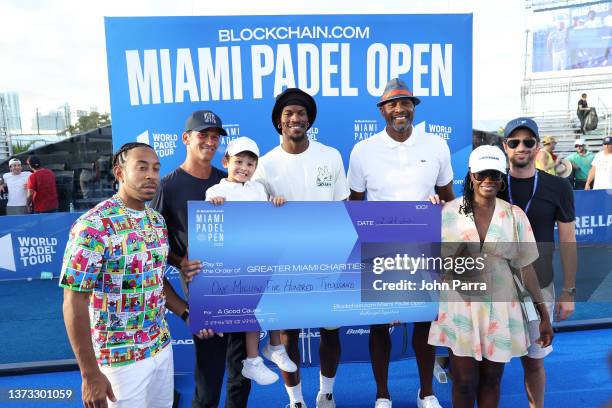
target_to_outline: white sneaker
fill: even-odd
[[[295,363],[290,359],[284,347],[278,350],[272,351],[269,344],[263,348],[262,353],[265,358],[273,362],[283,371],[292,373],[297,371],[297,367]]]
[[[392,408],[392,401],[389,399],[382,398],[378,398],[375,403],[375,404],[374,408]]]
[[[435,395],[426,396],[425,398],[421,399],[420,396],[420,388],[417,393],[417,407],[420,408],[442,408],[438,400]]]
[[[305,402],[291,402],[284,407],[286,408],[307,408]]]
[[[330,393],[324,394],[320,392],[317,394],[316,403],[316,408],[336,408],[336,404],[332,393]]]
[[[262,358],[258,356],[253,360],[249,362],[248,360],[243,360],[243,367],[241,371],[242,375],[247,378],[253,380],[260,385],[269,385],[275,382],[279,379],[278,375],[265,366]]]

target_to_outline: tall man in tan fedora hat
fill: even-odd
[[[397,78],[389,81],[377,105],[386,122],[386,128],[373,136],[356,144],[351,154],[348,175],[351,200],[391,201],[418,201],[427,200],[429,196],[437,193],[442,201],[451,201],[454,197],[452,186],[453,174],[451,164],[449,147],[442,138],[425,133],[424,124],[412,126],[416,107],[422,101],[415,97],[402,80]],[[420,388],[417,397],[417,407],[422,408],[440,408],[439,402],[433,393],[432,383],[435,358],[435,348],[428,344],[430,322],[415,323],[412,343],[415,353],[419,372]],[[370,333],[370,350],[373,371],[377,386],[376,408],[390,408],[392,404],[387,384],[391,345],[391,341],[388,329],[390,325],[372,325]]]

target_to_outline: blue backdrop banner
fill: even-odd
[[[612,244],[612,189],[607,190],[574,191],[575,201],[576,225],[576,239],[578,243],[591,244],[597,243],[602,244]]]
[[[46,276],[58,276],[70,228],[73,223],[82,213],[53,213],[51,214],[43,214],[8,216],[0,217],[0,280],[14,279],[37,278],[41,277],[41,273],[46,272]]]
[[[327,15],[106,18],[105,23],[109,80],[113,123],[113,143],[115,149],[129,141],[143,141],[154,147],[161,159],[163,175],[170,172],[184,160],[185,152],[182,141],[185,120],[193,110],[210,109],[219,114],[229,135],[221,140],[219,151],[223,152],[228,141],[239,136],[248,136],[256,140],[263,153],[279,144],[279,137],[270,119],[275,96],[288,87],[299,87],[315,97],[318,107],[317,117],[308,136],[341,151],[345,167],[354,144],[384,129],[385,123],[376,106],[387,81],[395,77],[402,78],[422,101],[415,111],[415,124],[422,124],[426,131],[444,138],[449,144],[456,181],[463,179],[471,146],[472,120],[472,14],[437,15]],[[217,154],[214,163],[219,166],[221,154]]]

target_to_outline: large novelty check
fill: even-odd
[[[190,201],[188,205],[189,258],[203,260],[203,271],[194,278],[189,288],[190,326],[193,332],[205,327],[224,332],[311,327],[328,327],[396,322],[431,321],[437,312],[437,303],[430,301],[374,301],[362,302],[362,275],[369,274],[362,259],[362,247],[371,243],[440,242],[440,207],[424,202],[290,202],[276,208],[269,202],[229,202],[217,207],[208,202]]]

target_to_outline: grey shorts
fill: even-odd
[[[527,356],[534,359],[541,359],[545,357],[553,351],[552,345],[545,347],[540,347],[540,345],[535,342],[540,336],[539,329],[539,321],[529,322],[528,328],[529,332],[530,344]],[[555,294],[554,283],[552,283],[546,287],[541,289],[543,300],[548,311],[552,323],[554,315]]]

